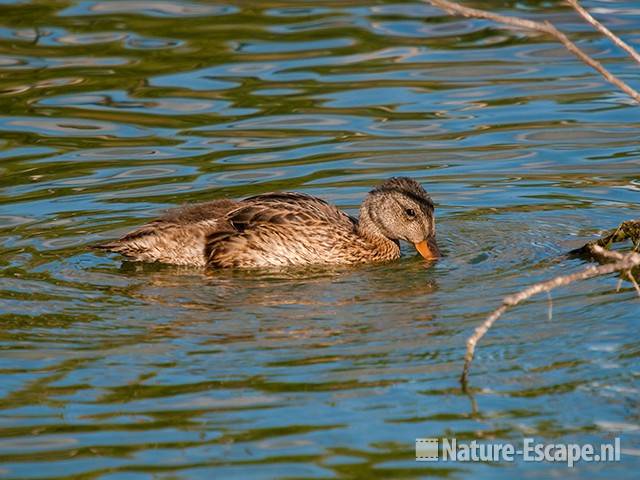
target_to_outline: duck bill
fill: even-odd
[[[442,255],[436,243],[435,237],[430,238],[414,244],[416,249],[420,254],[423,257],[428,260],[438,259]]]

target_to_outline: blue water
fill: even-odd
[[[639,108],[551,40],[476,20],[452,18],[420,2],[192,2],[144,0],[136,1],[2,2],[0,25],[0,414],[0,477],[9,479],[412,478],[635,478],[640,462],[638,299],[631,285],[612,274],[554,291],[550,300],[543,295],[507,312],[479,344],[467,395],[458,384],[466,339],[502,298],[534,282],[587,267],[586,260],[564,257],[565,252],[638,215],[640,183]],[[406,245],[402,260],[382,265],[270,272],[217,272],[136,263],[86,249],[90,245],[119,235],[177,204],[291,189],[321,196],[355,215],[362,199],[377,182],[394,175],[412,176],[422,183],[435,200],[439,242],[447,257],[428,266]],[[541,442],[606,443],[621,437],[622,459],[615,463],[580,463],[571,469],[560,463],[415,462],[414,439],[432,437],[520,444],[525,436]],[[561,4],[530,1],[477,4],[498,11],[551,21],[621,78],[640,89],[637,66]],[[640,10],[634,2],[585,1],[583,5],[631,44],[640,45]]]

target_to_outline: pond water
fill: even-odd
[[[553,292],[552,318],[544,295],[506,313],[479,345],[471,377],[471,396],[463,393],[458,382],[466,338],[503,297],[531,283],[585,267],[585,260],[566,258],[563,253],[624,220],[638,217],[640,182],[640,109],[554,42],[480,21],[453,18],[419,2],[351,1],[180,2],[176,0],[2,2],[0,25],[0,104],[0,478],[165,479],[188,478],[512,478],[516,477],[635,478],[640,464],[639,303],[628,281],[616,293],[617,276],[598,278]],[[116,236],[176,204],[290,189],[322,196],[354,214],[369,188],[394,174],[418,178],[436,201],[439,242],[447,257],[429,266],[406,245],[402,260],[381,265],[256,273],[216,272],[125,262],[121,257],[89,251],[88,245]],[[620,463],[580,463],[572,470],[559,463],[416,463],[415,438],[450,437],[517,443],[527,436],[543,442],[604,443],[620,436],[623,453]],[[638,87],[638,67],[562,5],[533,1],[479,3],[485,7],[553,21],[622,78]],[[631,43],[640,44],[640,10],[634,1],[590,1],[585,6]]]

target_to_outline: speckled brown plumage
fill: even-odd
[[[219,200],[175,209],[117,240],[100,245],[95,248],[117,252],[139,261],[156,262],[216,268],[256,268],[319,264],[352,264],[396,259],[400,256],[399,239],[427,247],[432,257],[437,256],[432,202],[427,194],[417,182],[402,177],[388,180],[370,192],[361,208],[360,220],[353,218],[321,199],[300,193],[269,193],[240,200]]]

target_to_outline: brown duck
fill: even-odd
[[[361,207],[359,221],[321,199],[300,193],[287,192],[262,194],[237,201],[225,199],[177,208],[117,240],[94,247],[119,253],[138,261],[153,262],[216,268],[254,268],[320,264],[352,264],[391,260],[400,258],[399,240],[411,242],[425,259],[435,259],[441,255],[436,243],[433,202],[419,183],[405,176],[387,180],[369,192]]]

